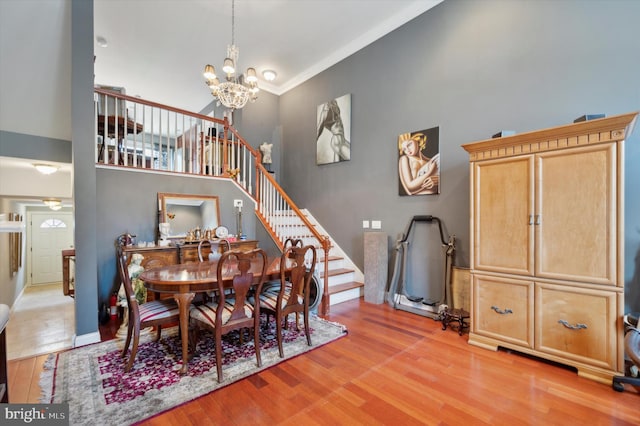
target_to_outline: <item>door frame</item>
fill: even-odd
[[[48,213],[48,210],[40,209],[31,209],[27,208],[26,215],[27,215],[26,232],[26,238],[25,247],[27,256],[26,260],[25,281],[25,288],[33,286],[32,271],[33,262],[32,255],[32,245],[31,243],[34,230],[33,229],[33,224],[32,217],[33,213]],[[60,210],[53,212],[53,214],[60,215],[64,215],[69,217],[71,223],[73,223],[73,227],[72,231],[74,236],[73,240],[75,241],[75,221],[72,208],[64,208]]]

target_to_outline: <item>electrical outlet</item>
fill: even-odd
[[[239,199],[235,199],[234,202],[234,207],[242,207],[243,205],[243,200]]]
[[[372,225],[372,229],[381,229],[381,221],[377,220],[373,220],[371,223]]]
[[[362,228],[364,229],[368,229],[369,227],[369,221],[367,220],[363,220],[362,223]]]

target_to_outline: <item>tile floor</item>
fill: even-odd
[[[75,329],[74,301],[70,296],[63,296],[62,283],[49,284],[27,287],[20,298],[14,304],[7,327],[7,356],[9,360],[20,359],[53,352],[72,347]]]

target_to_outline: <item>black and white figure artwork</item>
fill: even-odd
[[[328,164],[351,160],[350,150],[351,112],[351,94],[347,94],[320,105],[317,108],[317,152],[316,161],[317,165]]]

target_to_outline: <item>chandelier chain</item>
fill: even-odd
[[[232,31],[231,40],[231,45],[235,45],[235,0],[232,0],[232,18],[231,33]]]

